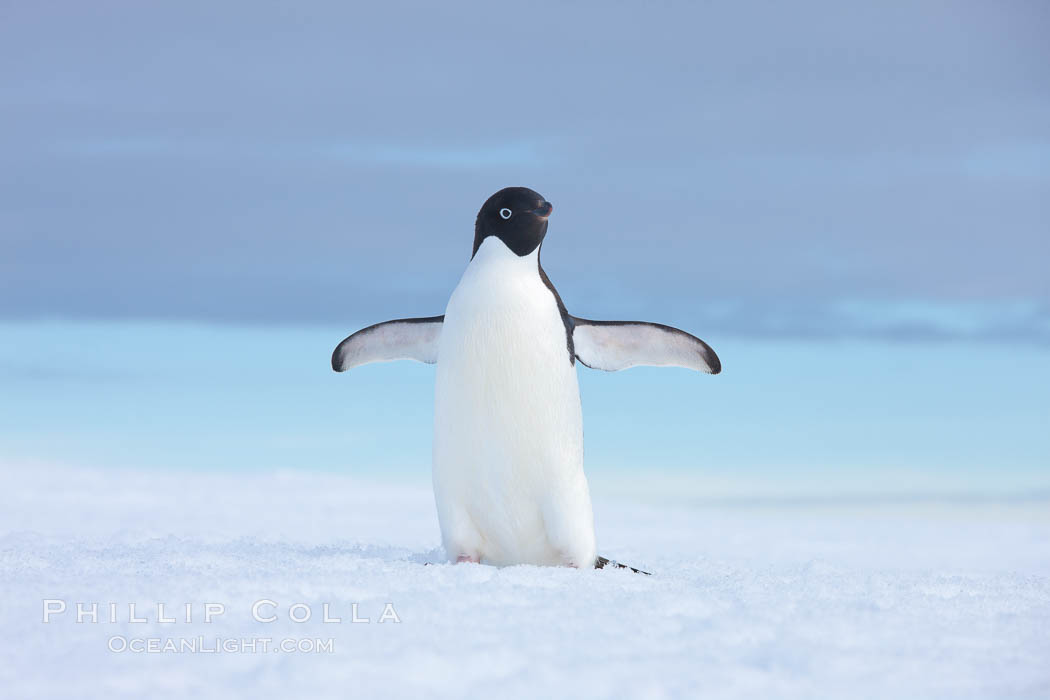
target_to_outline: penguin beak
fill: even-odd
[[[553,206],[550,202],[544,201],[536,208],[531,212],[541,219],[547,219],[553,211]]]

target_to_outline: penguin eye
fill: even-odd
[[[505,220],[511,218],[512,214],[511,210],[507,208],[502,208],[499,213],[501,217]]]

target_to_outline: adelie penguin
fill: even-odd
[[[597,556],[592,506],[583,466],[583,428],[576,364],[611,372],[639,365],[683,367],[716,375],[722,367],[716,354],[704,341],[676,328],[648,322],[588,320],[570,315],[539,260],[553,206],[528,187],[509,187],[496,192],[482,206],[476,218],[472,257],[442,316],[391,320],[362,329],[339,343],[332,356],[333,369],[340,372],[368,363],[404,359],[437,364],[433,450],[433,484],[444,548],[451,561],[507,565],[522,564],[600,567],[610,562]]]

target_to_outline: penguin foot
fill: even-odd
[[[462,554],[457,556],[456,563],[480,563],[480,557]]]
[[[600,569],[604,568],[608,565],[616,568],[629,569],[635,573],[643,574],[649,576],[651,573],[614,561],[608,559],[604,557],[598,556],[593,567],[596,569]]]

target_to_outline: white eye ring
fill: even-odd
[[[511,218],[512,214],[511,210],[507,208],[502,208],[499,213],[501,217],[505,220]]]

